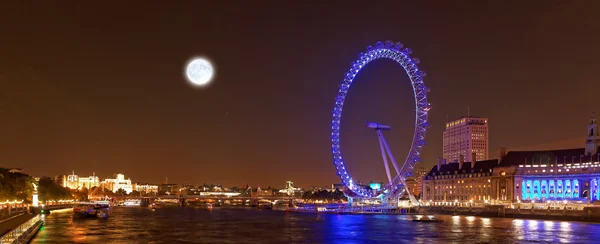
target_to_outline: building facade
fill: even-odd
[[[414,176],[412,177],[407,177],[405,180],[406,186],[408,190],[413,196],[417,196],[419,195],[421,191],[419,188],[419,181],[418,177]]]
[[[73,172],[71,175],[61,176],[56,177],[56,180],[62,180],[61,186],[72,189],[80,189],[85,188],[90,189],[94,187],[99,187],[100,185],[100,181],[98,177],[93,174],[92,176],[86,177],[80,177]]]
[[[451,162],[458,162],[460,159],[460,155],[465,156],[464,160],[468,162],[488,160],[488,118],[472,117],[463,117],[453,121],[446,123],[445,131],[443,133],[443,158]],[[471,158],[474,152],[476,157],[475,159]]]
[[[518,200],[527,201],[549,201],[556,200],[584,202],[587,203],[600,200],[600,188],[598,185],[600,182],[600,138],[596,119],[594,116],[589,121],[585,148],[583,148],[528,152],[521,152],[519,156],[523,158],[516,171],[514,192]]]
[[[130,179],[125,179],[123,174],[116,174],[116,177],[113,179],[105,179],[102,183],[103,187],[113,192],[117,192],[119,189],[123,189],[127,194],[132,193],[133,189],[132,183]]]
[[[74,172],[70,175],[67,175],[67,176],[63,178],[63,187],[69,188],[72,189],[78,189],[79,187],[79,179],[78,175],[75,175]]]
[[[79,187],[81,188],[85,188],[90,189],[94,187],[99,187],[101,184],[99,177],[95,176],[95,173],[94,175],[87,177],[79,177]]]
[[[446,163],[447,161],[439,159],[437,165],[423,178],[423,189],[421,201],[426,202],[486,202],[494,199],[493,194],[495,190],[492,187],[493,170],[498,164],[498,160],[490,160],[470,162],[464,162],[464,159],[458,162]]]
[[[416,196],[421,197],[423,186],[423,180],[424,178],[428,173],[427,169],[423,167],[418,167],[415,172],[416,188],[413,194]]]
[[[158,193],[158,185],[143,184],[139,184],[139,183],[137,184],[133,184],[135,185],[134,189],[139,192],[145,194],[153,194]]]
[[[292,181],[287,181],[286,183],[286,187],[277,191],[281,194],[290,196],[299,195],[297,194],[301,195],[303,192],[302,188],[295,188]]]

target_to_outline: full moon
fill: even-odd
[[[208,84],[211,80],[214,74],[214,70],[212,64],[208,60],[201,58],[195,58],[188,63],[186,69],[186,74],[187,78],[193,85],[200,86],[204,86]]]

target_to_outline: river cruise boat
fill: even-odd
[[[90,218],[88,217],[97,218],[108,218],[110,211],[110,201],[92,201],[90,202],[78,202],[74,205],[73,209],[73,213],[74,217],[81,218]]]
[[[124,202],[124,206],[139,206],[141,205],[141,201],[139,200],[127,200]]]

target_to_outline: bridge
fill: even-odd
[[[292,202],[296,199],[300,199],[298,197],[288,196],[251,196],[229,195],[221,194],[223,195],[168,195],[146,196],[117,196],[113,197],[116,201],[131,200],[137,200],[141,201],[141,205],[146,206],[157,201],[168,200],[177,200],[178,204],[181,206],[187,205],[191,203],[208,203],[217,202],[226,203],[228,202],[232,204],[236,203],[244,205],[256,206],[262,203],[268,203],[273,204],[280,201]]]

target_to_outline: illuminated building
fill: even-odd
[[[73,173],[71,175],[67,175],[67,176],[63,178],[63,187],[69,188],[72,189],[78,189],[79,187],[79,178],[78,176],[74,174],[74,170]]]
[[[405,180],[406,186],[412,195],[418,196],[420,193],[419,184],[420,180],[416,177],[407,177]]]
[[[448,122],[447,121],[445,130],[443,133],[443,158],[451,162],[458,162],[461,154],[467,158],[463,159],[468,162],[475,161],[482,161],[488,159],[488,118],[470,117],[463,117],[454,121]],[[474,161],[471,157],[475,153],[476,157]]]
[[[427,169],[423,167],[420,167],[416,169],[415,176],[415,180],[417,181],[417,185],[415,191],[412,193],[417,196],[418,196],[421,194],[423,187],[423,180],[424,178],[428,173]]]
[[[100,186],[100,181],[98,177],[93,174],[92,176],[86,177],[79,177],[77,174],[76,176],[74,172],[70,175],[63,176],[59,176],[58,175],[57,180],[62,180],[61,185],[64,187],[72,189],[80,189],[84,188],[91,189],[92,187],[96,187]]]
[[[434,166],[425,178],[423,186],[423,200],[446,204],[454,202],[460,203],[466,200],[476,202],[480,201],[511,202],[525,201],[544,202],[556,200],[574,203],[585,203],[600,200],[600,137],[596,120],[593,116],[588,125],[588,133],[585,147],[569,149],[530,151],[507,151],[503,148],[499,150],[498,159],[475,162],[475,166],[463,161],[464,156],[459,157],[459,162],[446,164],[446,160],[438,159],[438,165]]]
[[[123,174],[117,174],[115,179],[105,179],[102,184],[103,184],[105,188],[113,192],[117,192],[119,189],[123,189],[127,194],[131,193],[133,190],[132,183],[130,179],[125,179]]]
[[[149,194],[154,193],[158,193],[158,185],[142,184],[133,184],[135,185],[134,189],[139,192],[142,193]]]
[[[100,182],[99,177],[95,176],[95,172],[92,176],[86,177],[79,177],[79,185],[78,183],[79,188],[84,188],[90,189],[94,187],[98,187],[100,186]]]
[[[279,190],[279,193],[282,194],[287,194],[288,196],[292,196],[296,194],[302,194],[302,188],[296,188],[293,186],[293,182],[289,181],[287,181],[286,184],[286,188],[282,189]]]
[[[370,182],[369,185],[370,188],[374,190],[377,190],[381,189],[382,185],[384,185],[383,183],[379,182]]]
[[[273,195],[273,191],[269,189],[265,190],[264,190],[259,187],[258,187],[255,193],[251,194],[255,197],[268,197]]]
[[[592,117],[588,126],[588,133],[585,148],[539,151],[516,152],[515,159],[521,161],[516,171],[514,192],[519,200],[547,201],[550,200],[563,200],[581,202],[592,202],[600,199],[600,154],[599,150],[600,144],[600,137],[596,118]]]
[[[422,201],[447,202],[461,201],[462,202],[469,201],[482,202],[492,200],[493,191],[491,182],[493,169],[498,165],[498,159],[472,162],[464,162],[464,157],[460,157],[460,162],[446,163],[446,160],[438,159],[438,164],[424,177],[423,184]]]

